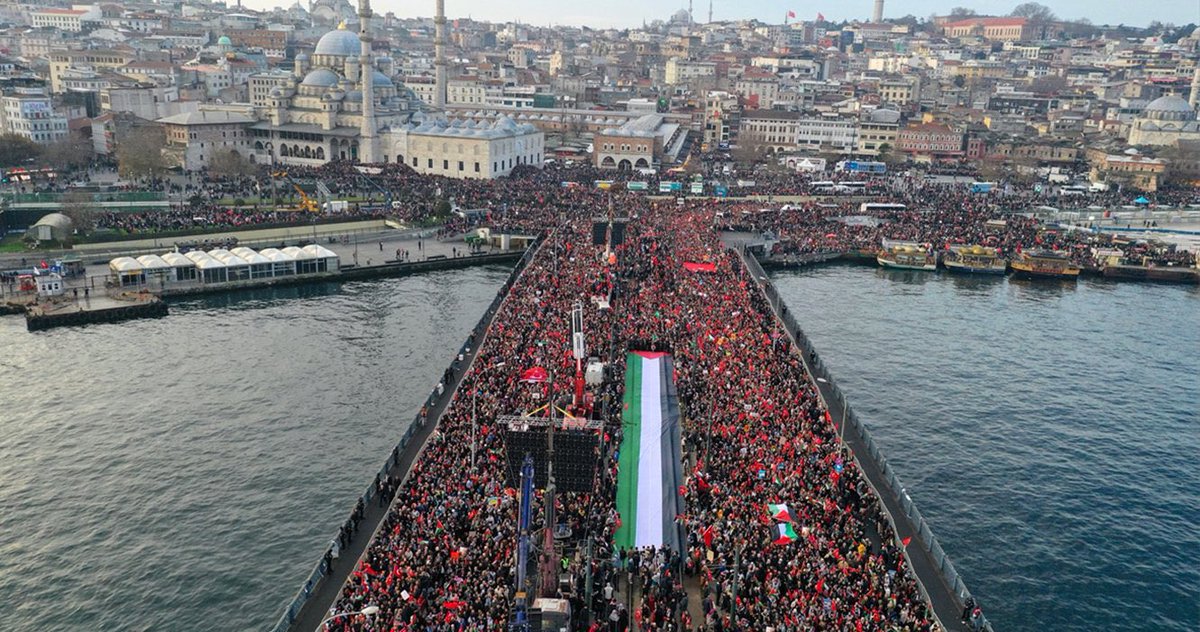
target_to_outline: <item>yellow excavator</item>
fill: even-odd
[[[286,171],[280,171],[278,172],[273,172],[271,176],[285,179],[288,183],[292,185],[299,195],[301,199],[300,206],[302,210],[313,213],[320,213],[320,206],[306,194],[306,193],[293,178],[290,177]]]

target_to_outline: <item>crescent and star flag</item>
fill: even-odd
[[[539,383],[546,382],[548,378],[548,373],[546,369],[542,367],[533,367],[523,372],[520,379],[524,382]]]
[[[910,543],[912,539],[911,536],[910,537],[906,537],[901,540],[904,547],[907,547]]]
[[[825,17],[823,14],[819,13],[817,15],[817,21],[821,21],[822,23],[825,19]]]
[[[787,16],[790,18],[794,18],[796,17],[796,13],[794,11],[790,10],[787,12]]]

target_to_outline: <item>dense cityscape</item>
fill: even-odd
[[[0,314],[24,314],[29,332],[137,320],[196,310],[195,298],[330,284],[371,286],[386,279],[504,265],[508,276],[460,348],[448,356],[420,359],[430,382],[386,385],[423,397],[419,409],[388,412],[405,423],[382,443],[363,444],[356,460],[384,463],[327,542],[295,544],[311,570],[288,603],[261,603],[276,620],[273,630],[387,631],[978,632],[1004,627],[970,588],[994,579],[961,574],[862,422],[770,276],[841,264],[915,276],[888,277],[917,287],[933,274],[1029,283],[1061,292],[1083,282],[1163,282],[1191,289],[1200,282],[1200,25],[1100,25],[1030,1],[993,16],[962,6],[920,18],[874,0],[870,16],[838,22],[789,10],[777,20],[714,20],[711,0],[627,29],[475,20],[437,0],[431,17],[385,12],[367,0],[316,0],[263,10],[204,0],[83,4],[0,0]],[[40,629],[31,601],[14,629]]]

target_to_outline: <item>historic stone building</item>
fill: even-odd
[[[1180,141],[1191,141],[1200,140],[1200,123],[1197,119],[1197,113],[1189,102],[1178,96],[1171,95],[1158,98],[1148,104],[1139,117],[1134,121],[1130,130],[1128,142],[1132,145],[1153,146],[1173,145]]]
[[[291,74],[263,73],[250,77],[251,97],[258,115],[248,126],[250,159],[257,163],[307,165],[318,165],[333,161],[372,163],[403,162],[419,172],[470,178],[489,178],[508,174],[514,167],[524,164],[540,166],[544,156],[544,135],[535,127],[503,116],[490,121],[449,120],[440,109],[427,107],[411,90],[395,83],[395,67],[390,57],[375,54],[371,46],[371,11],[368,0],[359,0],[359,33],[349,30],[344,24],[322,36],[311,54],[297,53]],[[435,88],[435,103],[445,103],[446,82],[442,73]],[[440,1],[437,8],[440,18],[443,11]]]

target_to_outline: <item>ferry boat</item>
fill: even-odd
[[[1081,267],[1072,262],[1067,254],[1056,251],[1046,250],[1032,250],[1020,253],[1010,264],[1015,277],[1022,278],[1059,279],[1076,280],[1080,276]]]
[[[884,239],[883,248],[877,254],[876,259],[879,265],[885,268],[919,270],[936,270],[937,264],[937,256],[932,251],[930,245],[913,242],[892,241]]]
[[[1007,269],[1008,261],[1000,256],[995,248],[978,245],[951,245],[948,251],[942,254],[942,262],[949,272],[958,273],[985,274],[1004,275]]]

